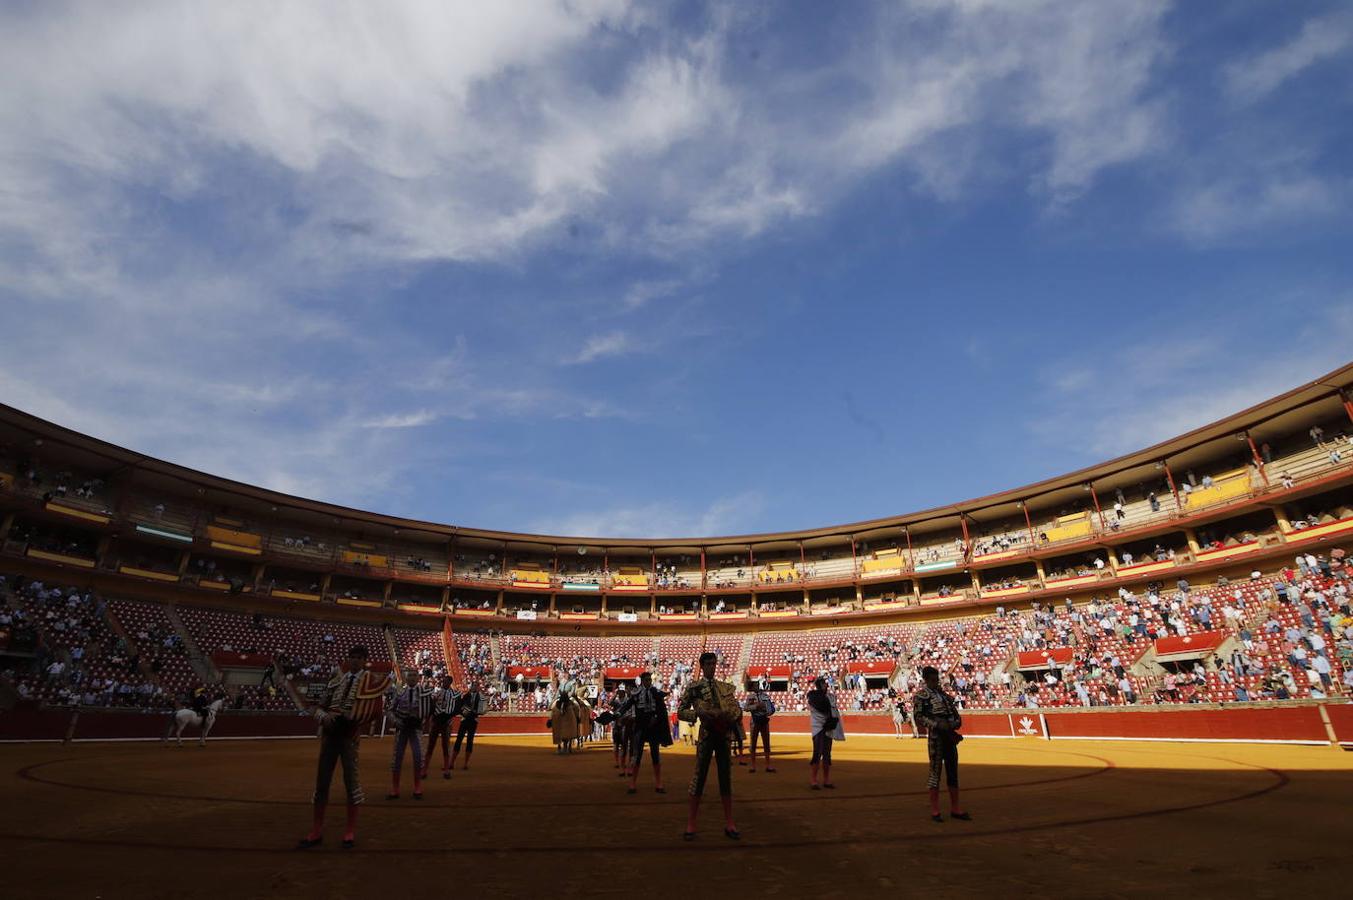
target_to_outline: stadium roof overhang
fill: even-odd
[[[834,526],[749,535],[672,538],[594,538],[524,534],[414,520],[297,497],[202,472],[129,450],[0,404],[0,429],[61,446],[63,455],[73,465],[106,478],[131,476],[139,487],[164,489],[175,494],[196,493],[204,502],[279,514],[296,523],[355,528],[372,539],[398,535],[402,542],[443,543],[452,538],[466,545],[576,548],[631,549],[684,553],[717,547],[735,548],[778,542],[821,546],[867,535],[878,538],[957,527],[961,516],[989,521],[1018,514],[1020,500],[1050,505],[1085,492],[1092,481],[1100,489],[1135,483],[1164,460],[1179,470],[1217,457],[1218,442],[1243,441],[1246,430],[1256,442],[1301,429],[1306,422],[1340,414],[1339,390],[1353,386],[1353,363],[1261,403],[1149,447],[1077,471],[983,497],[903,515]]]

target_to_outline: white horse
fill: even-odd
[[[182,733],[187,725],[195,725],[201,728],[199,742],[203,746],[207,737],[224,702],[224,698],[220,698],[209,704],[205,717],[188,708],[183,708],[176,711],[172,718],[170,733],[181,747],[182,741]]]

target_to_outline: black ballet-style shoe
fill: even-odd
[[[417,792],[412,795],[412,798],[416,801],[421,801],[424,799],[422,792]]]
[[[637,794],[637,788],[631,787],[626,790],[627,795],[632,795]]]
[[[388,793],[385,798],[388,801],[396,800],[400,799],[400,795],[396,793]]]
[[[943,817],[939,814],[933,814],[931,817],[932,822],[938,823],[942,823],[944,821]]]
[[[444,780],[451,780],[451,774],[450,770],[445,770],[441,773]]]
[[[355,846],[355,839],[348,838],[343,840],[341,845],[342,849],[347,850],[352,850]]]
[[[296,850],[306,850],[320,845],[323,840],[322,836],[314,838],[305,837],[299,840],[296,846]]]
[[[832,783],[825,783],[821,786],[825,789],[834,790],[836,786]]]
[[[667,790],[663,787],[655,787],[655,793],[662,794],[666,794]]]
[[[973,821],[969,812],[951,812],[950,818],[963,821]]]
[[[733,840],[740,840],[740,833],[735,829],[731,829],[725,828],[724,833],[727,838]]]
[[[696,836],[695,832],[691,832],[683,832],[682,836],[683,840],[689,842],[694,840]]]

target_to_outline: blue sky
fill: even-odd
[[[0,400],[60,423],[186,465],[310,497],[454,524],[563,534],[651,536],[730,534],[818,526],[906,512],[1048,477],[1149,444],[1258,401],[1349,361],[1353,324],[1353,14],[1344,3],[985,2],[678,4],[664,11],[616,0],[517,3],[8,4],[0,19],[0,283]]]

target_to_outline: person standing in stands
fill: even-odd
[[[422,780],[424,769],[421,741],[422,724],[430,713],[433,703],[433,693],[420,686],[421,673],[415,669],[408,672],[405,686],[396,689],[392,697],[387,715],[395,727],[394,751],[391,766],[392,779],[391,790],[385,799],[390,800],[399,799],[402,763],[407,744],[413,758],[413,799],[422,800]]]
[[[453,749],[449,768],[454,769],[456,759],[460,752],[463,740],[465,743],[465,761],[461,769],[467,770],[472,753],[479,716],[487,710],[487,701],[480,689],[480,684],[477,680],[472,682],[469,690],[459,696],[455,709],[461,720]]]
[[[390,681],[389,674],[378,675],[366,670],[368,653],[365,647],[358,645],[351,648],[345,665],[327,684],[320,702],[312,711],[320,725],[320,749],[313,800],[313,822],[311,831],[299,842],[298,849],[307,849],[322,843],[323,824],[335,765],[341,762],[347,803],[347,822],[341,845],[347,850],[354,846],[358,806],[364,801],[358,769],[358,748],[361,727],[378,713],[380,703]]]
[[[682,839],[689,841],[694,839],[700,803],[711,759],[715,760],[725,824],[724,835],[733,841],[740,838],[732,817],[731,766],[729,736],[733,724],[741,715],[732,684],[714,679],[718,658],[716,653],[707,651],[701,654],[699,661],[701,677],[687,686],[678,709],[678,717],[689,724],[700,723],[699,734],[696,745],[696,763],[689,789],[688,821]]]
[[[756,763],[757,737],[761,736],[765,762],[765,772],[774,774],[777,770],[771,766],[770,756],[771,752],[770,741],[770,720],[776,710],[775,704],[767,691],[762,687],[753,692],[746,702],[746,709],[750,716],[751,723],[750,742],[749,740],[751,762],[749,773],[757,772]]]
[[[426,751],[423,763],[422,778],[426,779],[437,741],[440,737],[443,761],[442,770],[442,777],[448,780],[451,776],[450,747],[449,733],[451,720],[453,720],[459,694],[453,687],[452,679],[448,676],[442,676],[439,690],[434,694],[433,707]]]
[[[943,822],[939,807],[939,779],[943,768],[950,797],[951,818],[966,821],[971,821],[971,815],[962,809],[959,798],[958,761],[957,745],[963,739],[959,731],[962,725],[962,719],[955,701],[941,689],[938,672],[932,665],[922,668],[923,689],[913,697],[913,719],[916,725],[927,729],[929,761],[928,785],[931,814],[933,822]]]
[[[814,689],[807,692],[806,699],[810,715],[810,729],[812,736],[812,756],[810,762],[812,777],[810,788],[814,790],[836,788],[830,777],[832,745],[835,740],[844,740],[845,736],[842,724],[840,711],[834,696],[829,692],[827,679],[820,676],[814,680]],[[819,787],[819,771],[823,781]]]

